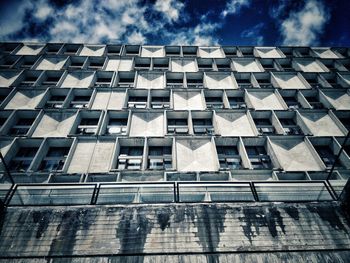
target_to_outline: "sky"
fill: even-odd
[[[312,46],[350,46],[350,0],[186,0],[87,0],[39,0],[35,1],[23,0],[0,0],[0,41],[60,42],[107,43],[163,45],[199,45],[203,46],[224,45],[254,45],[277,46],[283,45]]]

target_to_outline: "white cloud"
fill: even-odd
[[[229,0],[226,4],[226,6],[224,10],[223,10],[221,14],[224,18],[225,17],[228,15],[234,14],[238,13],[241,9],[243,7],[249,7],[251,2],[250,0]]]
[[[249,39],[252,45],[257,45],[262,46],[264,43],[264,38],[261,34],[261,30],[264,26],[264,23],[262,22],[253,27],[245,30],[241,33],[241,37]]]
[[[309,0],[302,9],[296,12],[290,13],[288,18],[283,21],[280,26],[280,31],[283,38],[283,45],[313,45],[318,44],[318,37],[323,31],[325,25],[330,17],[330,12],[321,1]]]
[[[164,17],[170,22],[175,22],[179,20],[181,11],[182,11],[185,5],[177,0],[157,0],[154,6],[155,10],[159,12],[163,13]]]
[[[34,17],[39,20],[43,21],[47,19],[54,11],[47,2],[47,0],[40,0],[42,1],[38,1],[34,4],[36,5],[34,8],[35,12],[34,13]]]
[[[127,38],[127,43],[132,44],[144,44],[146,40],[145,36],[142,33],[138,32],[132,32]]]
[[[167,36],[170,40],[170,45],[192,45],[207,46],[218,45],[218,39],[216,38],[215,31],[222,25],[218,23],[211,23],[207,21],[207,18],[204,14],[201,18],[199,23],[194,27],[186,29],[188,30],[172,33],[168,33]]]
[[[173,44],[190,45],[217,45],[216,30],[222,26],[222,21],[215,23],[211,22],[206,15],[200,17],[198,23],[191,26],[181,26],[180,22],[184,22],[188,16],[184,3],[177,0],[158,0],[153,4],[144,4],[144,0],[112,0],[90,1],[83,0],[71,2],[60,8],[55,7],[49,0],[28,1],[22,0],[11,5],[9,19],[0,18],[1,26],[0,39],[11,40],[22,40],[35,39],[39,41],[100,43],[109,42],[125,42],[133,44],[147,43],[151,41],[155,44],[168,42]],[[38,35],[31,34],[29,29],[32,23],[36,23],[36,28],[43,28]],[[13,18],[13,7],[16,8],[16,19]],[[172,26],[178,22],[180,26]]]

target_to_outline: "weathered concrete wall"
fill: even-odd
[[[337,203],[281,204],[256,204],[192,204],[158,205],[109,206],[13,208],[8,208],[0,230],[0,257],[43,256],[66,256],[111,255],[161,253],[234,253],[259,252],[263,253],[293,250],[304,250],[308,251],[340,249],[350,250],[350,226]],[[210,262],[216,262],[219,255],[215,254]]]

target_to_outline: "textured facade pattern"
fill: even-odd
[[[203,262],[258,262],[302,261],[319,262],[347,262],[350,247],[349,222],[337,202],[350,175],[350,141],[346,141],[350,128],[350,48],[225,46],[221,47],[62,44],[0,43],[0,149],[10,173],[10,178],[2,162],[0,177],[0,198],[8,206],[0,218],[0,258],[39,261],[44,258],[51,262],[61,262],[73,256],[72,262],[83,262],[93,255],[96,262]]]

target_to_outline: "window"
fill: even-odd
[[[7,118],[1,117],[0,118],[0,129],[2,127],[5,122],[6,122]]]
[[[153,96],[152,99],[151,105],[153,109],[158,109],[169,108],[170,106],[169,97],[163,96]]]
[[[199,78],[197,79],[187,79],[187,86],[190,88],[203,88],[203,79],[199,79]]]
[[[246,147],[247,154],[253,168],[254,169],[271,169],[272,167],[271,161],[269,156],[268,156],[264,146],[246,146],[245,149]]]
[[[318,100],[317,96],[307,96],[309,97],[305,97],[313,109],[323,109],[324,107],[322,103]]]
[[[146,108],[147,106],[147,96],[129,96],[128,105],[129,108]]]
[[[132,77],[122,77],[119,79],[118,86],[121,87],[133,87],[134,83],[134,78]]]
[[[172,168],[172,164],[171,147],[169,146],[151,146],[149,147],[148,160],[148,169],[155,170],[167,170]]]
[[[273,88],[273,86],[270,81],[269,79],[259,79],[257,80],[260,87],[263,88]]]
[[[340,118],[339,116],[339,119],[345,127],[349,130],[350,130],[350,118]]]
[[[91,135],[96,134],[97,130],[97,126],[99,121],[99,118],[83,118],[77,128],[77,134],[87,135]]]
[[[270,134],[274,134],[275,132],[275,130],[271,123],[271,121],[267,118],[254,118],[254,121],[257,129],[260,135],[261,134],[266,134],[264,135]]]
[[[127,131],[127,119],[125,118],[110,118],[107,127],[107,134],[113,134],[126,135]]]
[[[286,133],[286,134],[291,135],[303,135],[303,133],[300,128],[295,122],[292,118],[279,118],[281,125],[282,123],[283,128]]]
[[[63,103],[66,97],[67,96],[59,95],[52,95],[46,103],[44,107],[47,108],[61,108],[63,107]]]
[[[106,87],[110,86],[111,82],[111,77],[97,77],[97,79],[95,83],[95,86],[98,87]]]
[[[150,69],[150,60],[148,59],[138,59],[140,60],[136,60],[135,63],[135,69],[140,70],[146,70]]]
[[[183,86],[183,79],[181,78],[173,78],[167,77],[167,87],[170,88],[178,88],[179,86]]]
[[[48,152],[46,156],[43,159],[39,167],[39,170],[42,171],[48,172],[56,170],[62,170],[66,159],[70,148],[68,147],[51,147]]]
[[[57,84],[60,79],[60,76],[49,76],[40,84],[42,85],[46,85],[50,86],[51,85],[53,86]]]
[[[15,156],[11,161],[9,164],[9,169],[12,171],[25,172],[30,166],[37,152],[38,148],[39,147],[21,147]]]
[[[193,125],[194,133],[197,135],[210,135],[214,134],[214,128],[211,119],[193,119]]]
[[[189,130],[188,128],[187,119],[169,119],[167,120],[168,124],[168,133],[171,134],[188,134]]]
[[[333,153],[329,146],[315,146],[315,149],[321,158],[325,165],[327,169],[333,168],[332,167],[334,163],[335,163],[335,167],[338,168],[339,168],[343,167],[339,160],[339,159],[335,162],[336,159],[336,157]]]
[[[15,136],[22,135],[26,135],[31,127],[35,119],[33,118],[19,118],[16,123],[10,130],[10,135],[17,135]]]
[[[251,81],[248,79],[236,79],[237,85],[238,83],[239,88],[249,88],[253,87]]]
[[[245,102],[243,97],[230,97],[228,98],[230,105],[231,109],[245,109],[247,106]]]
[[[169,61],[165,61],[163,62],[155,60],[154,59],[153,68],[155,70],[168,70]]]
[[[21,81],[20,86],[30,86],[34,85],[34,84],[36,81],[38,77],[36,76],[26,76],[22,82]]]
[[[220,168],[225,169],[239,169],[242,167],[241,160],[238,150],[236,146],[217,146],[217,150],[220,166]]]
[[[207,97],[205,98],[206,102],[207,108],[220,109],[222,109],[224,107],[223,102],[221,97]]]
[[[289,109],[296,109],[301,108],[301,105],[294,96],[283,96],[283,98]]]
[[[126,146],[121,146],[120,151],[120,153],[118,159],[117,169],[124,170],[122,169],[137,170],[141,169],[142,162],[143,148],[142,146],[136,146],[132,147]]]
[[[69,67],[67,68],[71,70],[80,69],[83,67],[84,63],[84,61],[82,60],[72,60]]]
[[[103,68],[104,62],[105,61],[91,61],[88,68],[94,70],[99,70]]]
[[[74,97],[70,103],[70,108],[87,108],[90,100],[90,96],[82,96],[78,95],[80,96],[74,96]]]

